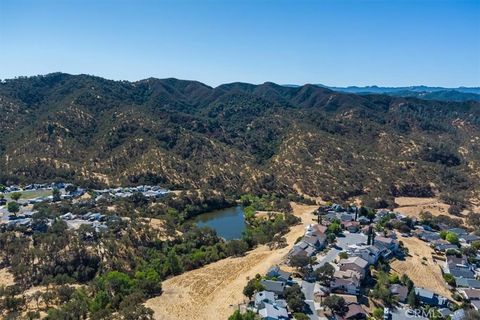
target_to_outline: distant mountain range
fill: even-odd
[[[289,87],[267,82],[263,84],[231,83],[213,88],[199,82],[174,79],[149,79],[133,82],[108,80],[93,76],[57,74],[0,81],[0,183],[35,182],[60,180],[84,182],[94,185],[158,184],[177,189],[209,188],[235,194],[281,192],[285,194],[299,192],[345,199],[352,197],[369,197],[373,199],[402,195],[415,196],[432,196],[436,194],[466,198],[472,197],[475,190],[480,190],[480,103],[473,101],[462,102],[423,100],[378,94],[362,95],[338,92],[315,85]]]
[[[334,91],[341,92],[359,94],[363,95],[368,94],[383,94],[393,96],[410,97],[428,100],[451,101],[480,101],[480,87],[463,87],[451,88],[422,86],[396,87],[388,87],[370,86],[360,87],[356,86],[340,87],[332,87],[321,84],[316,84],[317,86],[330,89]],[[296,87],[296,85],[287,85],[289,86]]]

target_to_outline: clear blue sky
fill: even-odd
[[[268,81],[284,84],[321,83],[334,86],[365,85],[403,86],[420,84],[446,86],[480,86],[480,1],[365,1],[237,0],[189,0],[152,1],[132,0],[29,0],[0,0],[0,79],[62,71],[75,74],[86,73],[113,79],[136,80],[148,77],[194,79],[214,86],[222,83],[238,81],[257,83]]]

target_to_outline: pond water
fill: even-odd
[[[205,213],[199,215],[194,218],[194,222],[200,227],[207,226],[215,230],[219,236],[227,240],[237,239],[241,238],[242,233],[246,227],[244,216],[243,208],[240,206],[233,207],[219,210],[217,210]]]

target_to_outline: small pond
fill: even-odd
[[[200,227],[207,226],[215,230],[219,236],[227,240],[236,239],[241,238],[242,233],[246,227],[244,216],[243,208],[240,206],[233,207],[219,210],[217,210],[205,213],[199,215],[194,218],[194,222]]]

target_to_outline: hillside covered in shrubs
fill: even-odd
[[[302,193],[314,196],[329,196],[340,200],[355,197],[381,198],[397,196],[431,196],[438,193],[455,203],[455,198],[468,199],[474,196],[471,190],[479,190],[480,160],[480,104],[476,102],[444,102],[378,95],[358,95],[336,92],[316,86],[287,87],[269,83],[258,85],[239,83],[226,84],[213,88],[198,82],[172,79],[149,79],[133,82],[108,80],[93,76],[56,73],[42,76],[6,80],[0,83],[0,183],[7,184],[59,179],[89,186],[141,184],[158,184],[177,189],[209,188],[231,194],[276,192],[281,194]]]

